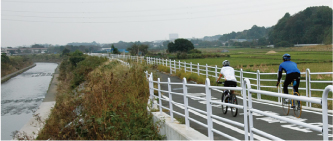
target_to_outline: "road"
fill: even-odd
[[[255,128],[285,140],[322,140],[323,138],[320,132],[315,131],[289,123],[268,117],[258,114],[254,114],[253,118],[254,128]],[[289,115],[285,116],[280,105],[268,102],[264,102],[255,100],[253,102],[253,107],[260,110],[268,113],[272,113],[278,115],[283,115],[283,117],[294,119],[314,125],[322,127],[322,119],[321,112],[307,110],[303,108],[301,118],[295,118],[292,111],[290,111]],[[219,120],[213,120],[213,127],[217,130],[229,135],[240,140],[244,140],[244,129],[229,123],[223,122]],[[243,110],[239,109],[239,113],[237,117],[232,117],[230,110],[227,114],[222,114],[222,110],[220,105],[213,105],[213,115],[219,116],[242,123],[244,123]],[[206,111],[206,101],[193,98],[189,98],[189,106],[205,111]],[[157,72],[157,75],[161,82],[167,82],[168,78],[170,78],[171,82],[175,82],[178,83],[183,81],[176,76],[172,76],[168,74]],[[197,96],[205,98],[205,89],[197,87],[188,87],[188,91],[189,95]],[[207,125],[207,120],[206,115],[192,110],[191,111],[189,116]],[[200,125],[194,122],[190,121],[190,126],[196,130],[208,136],[207,128]],[[329,140],[333,140],[332,131],[333,126],[332,121],[333,115],[331,113],[328,117],[329,121]],[[221,97],[221,93],[216,91],[212,91],[212,99],[215,100],[220,101]],[[181,85],[171,85],[172,91],[182,93],[183,89]],[[179,103],[184,103],[183,96],[177,95],[172,95],[173,100]],[[180,113],[184,114],[184,110],[183,106],[173,104],[174,110]],[[214,132],[214,140],[229,140],[229,139]],[[254,140],[270,140],[270,139],[260,135],[254,135]],[[238,100],[238,105],[243,105],[243,100],[241,96],[237,96]],[[168,90],[167,84],[161,84],[161,90]],[[166,101],[161,102],[165,107],[169,107],[169,103]],[[169,98],[168,93],[162,93],[165,98]],[[180,117],[180,115],[174,114],[175,117]]]

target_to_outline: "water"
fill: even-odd
[[[36,66],[17,76],[12,78],[1,85],[1,140],[8,140],[12,139],[12,132],[21,129],[29,120],[32,116],[33,112],[36,111],[43,100],[47,91],[52,78],[52,75],[57,67],[57,63],[36,63]]]

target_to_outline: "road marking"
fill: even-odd
[[[230,125],[228,124],[215,119],[212,119],[213,122],[220,125],[230,129],[234,131],[244,135],[244,130],[237,128],[233,125]],[[190,109],[188,111],[194,114],[203,118],[207,119],[207,116],[197,112]],[[258,139],[259,140],[270,140],[268,139],[255,134],[253,134],[254,138]],[[184,106],[181,105],[177,103],[175,103],[175,107],[176,106],[182,109],[185,109]],[[164,99],[169,100],[169,98],[165,96],[164,97],[163,95]],[[250,136],[250,133],[248,133],[248,136]]]
[[[277,107],[281,107],[281,105],[274,104],[270,103],[262,102],[261,100],[261,102],[256,100],[252,100],[252,102],[262,104],[273,106]],[[314,111],[302,109],[302,113],[303,111],[306,112],[313,113],[317,114],[322,115],[322,113]],[[243,97],[237,96],[237,98],[242,99],[243,99]],[[327,115],[333,117],[333,115],[331,114],[329,114]]]

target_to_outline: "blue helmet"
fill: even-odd
[[[290,54],[284,54],[283,56],[283,60],[286,61],[290,61],[291,59],[291,58]]]

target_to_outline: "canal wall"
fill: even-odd
[[[51,109],[53,108],[56,103],[55,96],[56,98],[57,90],[56,92],[57,88],[58,81],[57,77],[59,76],[59,64],[55,70],[53,77],[50,83],[50,85],[43,101],[40,105],[38,109],[34,114],[34,115],[19,131],[19,133],[24,133],[30,138],[27,140],[35,140],[40,130],[43,129],[45,122],[51,113]]]
[[[1,78],[1,83],[3,83],[12,78],[13,77],[14,77],[22,73],[31,68],[36,66],[36,63],[35,63],[32,65],[17,71],[13,73],[7,75]]]

